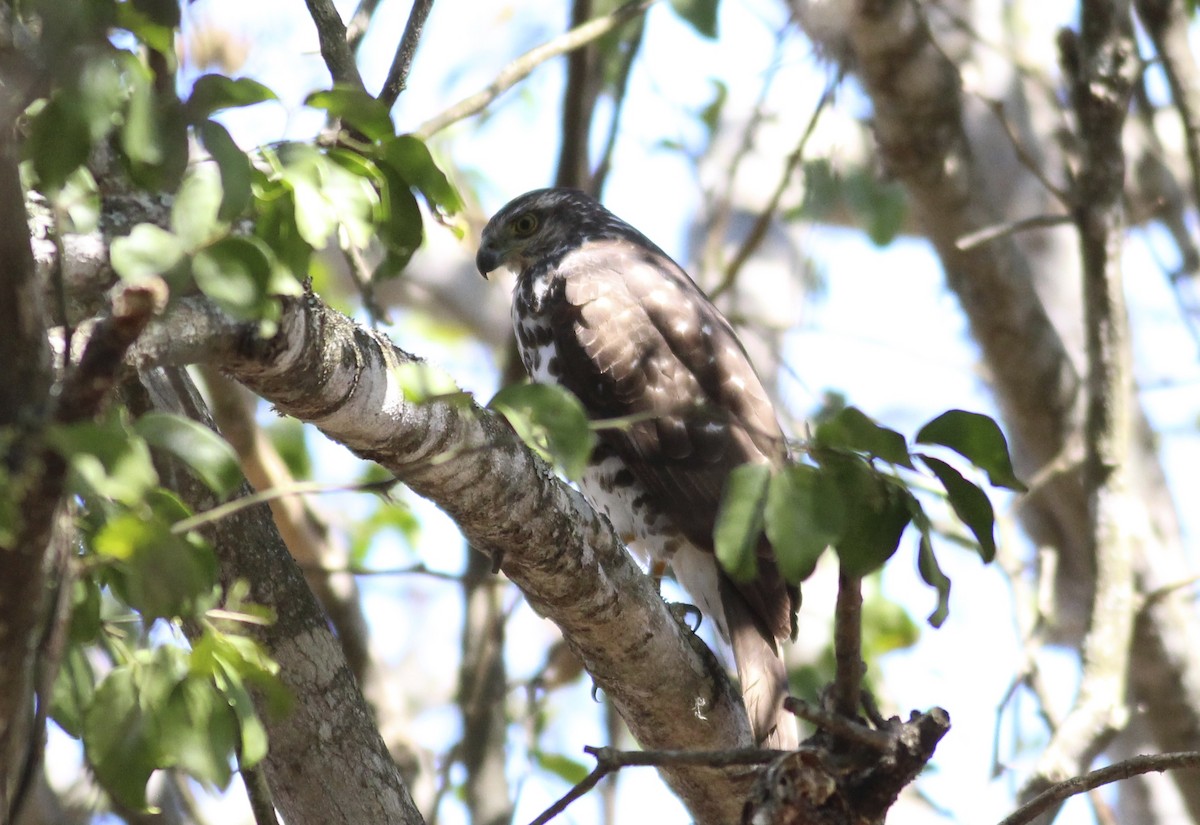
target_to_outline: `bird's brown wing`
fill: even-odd
[[[749,461],[779,466],[786,458],[786,445],[768,396],[727,321],[673,261],[659,251],[623,240],[590,241],[561,259],[549,305],[561,383],[577,395],[594,418],[630,418],[628,426],[603,430],[600,437],[621,456],[635,476],[695,546],[711,552],[715,519],[726,477],[733,468]],[[759,553],[759,575],[753,580],[735,585],[774,639],[789,638],[798,597],[781,576],[765,541]]]

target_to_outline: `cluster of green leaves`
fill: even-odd
[[[265,731],[247,692],[253,687],[282,709],[287,698],[276,676],[277,668],[257,642],[240,633],[243,623],[213,618],[219,615],[259,623],[271,620],[260,608],[245,603],[243,586],[224,594],[217,583],[217,563],[209,543],[185,526],[194,514],[176,495],[162,488],[150,454],[153,447],[181,459],[219,498],[228,497],[242,481],[233,450],[213,432],[189,419],[153,412],[132,423],[118,410],[104,420],[60,427],[50,432],[51,445],[68,461],[70,490],[81,504],[79,521],[82,544],[73,585],[69,641],[51,699],[51,715],[66,732],[82,740],[87,761],[106,790],[122,804],[138,810],[146,807],[145,786],[153,770],[176,767],[209,786],[225,787],[230,780],[234,755],[250,766],[266,755]],[[180,643],[145,648],[145,633],[157,619],[203,629],[189,650]]]
[[[211,75],[199,78],[185,107],[199,138],[213,158],[214,164],[198,164],[183,178],[172,207],[170,231],[144,223],[111,245],[113,269],[128,280],[159,274],[177,290],[192,283],[235,317],[273,321],[279,312],[274,296],[298,293],[314,253],[335,240],[342,249],[362,249],[378,238],[386,253],[374,277],[392,277],[405,266],[423,239],[423,221],[413,191],[421,192],[435,213],[452,213],[462,207],[457,192],[435,164],[426,146],[412,135],[396,135],[385,106],[361,92],[339,89],[312,94],[309,104],[326,110],[356,132],[345,144],[322,149],[303,143],[289,143],[259,150],[256,164],[234,144],[225,128],[208,116],[219,110],[269,100],[274,94],[254,81]],[[237,231],[237,220],[248,219],[253,229],[249,234]]]
[[[279,312],[275,296],[299,293],[314,251],[325,248],[333,238],[343,249],[362,248],[377,238],[386,253],[374,276],[387,278],[400,272],[423,240],[423,220],[414,192],[420,193],[436,215],[452,214],[461,208],[460,198],[419,138],[396,134],[386,106],[361,91],[337,88],[313,94],[307,101],[347,127],[334,145],[323,148],[293,142],[247,154],[216,118],[222,111],[276,100],[274,92],[256,81],[211,74],[197,79],[185,99],[176,92],[175,31],[179,24],[179,5],[173,0],[93,0],[83,10],[51,0],[32,4],[44,24],[43,45],[55,70],[51,91],[29,108],[26,146],[28,183],[46,195],[66,219],[65,231],[90,231],[98,214],[99,192],[86,164],[96,145],[108,144],[137,188],[174,195],[169,229],[143,222],[112,244],[110,259],[117,273],[128,280],[163,275],[176,295],[196,287],[236,317],[272,322]],[[190,163],[189,136],[207,151],[212,162]]]
[[[883,566],[895,553],[903,533],[911,524],[919,533],[917,565],[924,580],[937,591],[938,604],[928,621],[938,627],[947,616],[950,581],[938,563],[933,544],[933,524],[917,492],[935,489],[973,536],[973,546],[985,563],[995,556],[994,510],[986,493],[947,461],[923,451],[913,452],[901,434],[878,424],[855,407],[845,407],[818,422],[806,452],[807,461],[793,463],[776,472],[766,465],[747,464],[735,469],[727,483],[714,535],[718,559],[734,577],[752,578],[757,572],[757,550],[763,533],[769,539],[782,574],[796,584],[812,574],[821,555],[829,548],[836,550],[842,569],[861,578]],[[1025,489],[1014,475],[1005,438],[996,423],[988,416],[952,409],[922,426],[915,437],[915,444],[947,448],[987,475],[991,485],[1017,491]]]

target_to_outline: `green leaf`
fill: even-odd
[[[93,702],[95,691],[95,676],[84,648],[79,645],[71,645],[66,649],[51,692],[50,715],[63,730],[76,739],[82,736],[85,714]]]
[[[888,653],[912,647],[919,640],[920,630],[907,611],[899,604],[888,599],[876,591],[873,595],[864,598],[862,612],[863,657],[867,661],[873,661]]]
[[[802,219],[819,220],[825,218],[835,211],[841,200],[841,182],[829,160],[824,157],[804,162],[803,166],[804,188],[803,200],[799,207],[789,212],[785,217],[789,219]]]
[[[258,219],[254,226],[255,236],[263,240],[272,251],[278,268],[296,280],[308,277],[313,248],[303,237],[297,225],[294,194],[288,185],[275,181],[265,181],[265,176],[252,174],[252,180],[256,177],[259,183],[252,183]]]
[[[61,189],[56,192],[51,190],[46,193],[58,211],[66,216],[64,231],[75,234],[89,234],[97,228],[100,215],[100,197],[96,181],[86,166],[80,166],[68,176]]]
[[[118,667],[111,671],[96,690],[93,700],[84,718],[82,737],[88,762],[101,784],[119,802],[135,810],[145,810],[147,806],[145,791],[151,773],[159,766],[160,756],[156,746],[158,737],[153,714],[161,699],[153,689],[148,691],[141,665],[134,663]],[[152,688],[162,680],[151,680]]]
[[[159,26],[169,29],[179,28],[181,21],[181,14],[178,0],[132,0],[135,9]]]
[[[462,395],[462,391],[446,371],[426,362],[413,361],[398,365],[391,373],[407,402],[415,404],[422,404],[452,396]]]
[[[114,589],[126,603],[143,614],[146,622],[156,618],[187,617],[197,614],[215,586],[217,569],[215,557],[209,547],[200,540],[193,541],[173,534],[168,523],[157,515],[146,517],[127,512],[110,519],[93,538],[92,547],[100,555],[122,562],[111,569],[110,581]]]
[[[945,488],[948,500],[956,515],[974,534],[978,543],[980,555],[985,563],[989,563],[994,559],[996,550],[994,539],[994,509],[986,494],[976,485],[962,476],[954,467],[939,459],[919,453],[918,457],[931,470]]]
[[[54,448],[67,459],[79,482],[88,490],[102,497],[110,498],[133,507],[144,501],[148,493],[159,481],[148,448],[143,440],[132,435],[118,416],[114,415],[101,421],[85,422],[55,427],[49,434],[49,439]]]
[[[209,787],[226,788],[232,776],[231,762],[238,740],[237,722],[229,704],[209,679],[189,677],[179,682],[169,695],[158,717],[160,732],[161,762],[164,767],[178,767]]]
[[[764,514],[772,468],[763,464],[744,464],[734,468],[727,479],[718,510],[714,530],[714,543],[717,557],[722,566],[735,580],[746,581],[757,575],[757,550],[764,523]]]
[[[277,99],[275,93],[263,84],[248,78],[232,79],[220,74],[206,74],[197,79],[193,85],[191,93],[185,107],[188,121],[194,124],[199,124],[205,121],[214,113],[225,109],[250,106],[263,102]]]
[[[128,165],[128,173],[137,185],[153,191],[175,191],[187,170],[190,150],[187,124],[182,105],[172,89],[156,90],[154,77],[148,68],[130,54],[124,62],[126,79],[129,86],[129,97],[119,135],[120,146]]]
[[[836,544],[845,529],[845,513],[839,490],[833,482],[815,468],[808,465],[791,465],[773,476],[770,483],[765,510],[765,528],[781,572],[789,582],[798,583],[811,575],[820,556],[828,546]]]
[[[586,765],[563,754],[548,753],[536,749],[532,754],[537,764],[543,769],[557,776],[570,785],[576,785],[584,780],[589,775],[590,770]]]
[[[520,438],[533,449],[560,469],[569,480],[578,480],[586,467],[595,443],[596,435],[591,429],[585,412],[578,398],[563,388],[551,384],[510,384],[494,396],[487,406],[504,415]]]
[[[267,733],[256,711],[247,686],[251,685],[266,699],[273,712],[284,713],[291,702],[291,697],[277,678],[278,665],[270,659],[258,644],[249,638],[216,632],[210,629],[192,646],[191,669],[193,673],[208,674],[233,711],[237,723],[240,740],[240,757],[243,767],[252,767],[267,754]]]
[[[1000,428],[993,419],[985,415],[958,410],[951,410],[937,417],[922,427],[915,438],[918,443],[942,445],[958,453],[988,474],[989,481],[994,485],[1023,493],[1027,488],[1014,474],[1006,440]]]
[[[241,215],[249,205],[252,193],[251,180],[251,163],[246,154],[238,147],[223,125],[211,120],[204,120],[197,126],[197,133],[206,150],[210,153],[218,167],[222,193],[221,203],[218,212],[218,220],[230,222]]]
[[[903,189],[899,184],[880,181],[872,169],[859,169],[845,180],[845,197],[850,208],[864,220],[866,232],[873,243],[878,246],[885,246],[893,240],[903,226],[907,213],[907,203]]]
[[[338,85],[332,89],[315,92],[309,95],[305,101],[305,105],[326,111],[331,118],[339,119],[373,141],[382,140],[395,135],[395,129],[387,105],[358,88]]]
[[[836,547],[842,565],[854,575],[863,576],[881,567],[895,552],[902,534],[910,519],[908,504],[913,495],[892,480],[885,477],[860,457],[821,449],[812,454],[838,488],[845,510],[845,529]]]
[[[72,583],[72,598],[69,637],[72,642],[79,644],[88,643],[97,638],[101,630],[101,620],[100,615],[101,599],[99,586],[95,578],[88,576],[81,576]]]
[[[714,90],[713,99],[700,111],[700,118],[710,138],[715,134],[719,125],[721,114],[728,96],[728,87],[724,82],[717,80],[709,80]]]
[[[391,167],[382,166],[380,170],[384,180],[380,221],[377,225],[378,236],[387,249],[387,256],[372,276],[377,279],[385,279],[394,276],[402,271],[423,241],[423,219],[415,197],[403,177]]]
[[[413,135],[404,134],[384,143],[380,163],[391,167],[411,186],[416,188],[426,199],[433,210],[453,215],[462,209],[463,204],[457,191],[434,161],[425,143]]]
[[[173,18],[165,14],[163,7],[171,0],[149,0],[154,4],[160,7],[151,15],[145,7],[150,4],[142,0],[135,2],[121,2],[116,4],[116,25],[127,30],[136,36],[142,43],[164,55],[173,55],[174,31],[178,24],[167,25],[159,21]],[[178,3],[173,19],[178,19]]]
[[[121,146],[127,158],[133,163],[151,166],[161,164],[165,158],[166,150],[156,121],[154,92],[150,72],[135,59],[126,62],[128,79],[130,86],[130,95],[121,132]]]
[[[338,215],[335,207],[324,194],[325,171],[328,161],[326,157],[311,147],[298,144],[289,144],[280,149],[280,156],[285,165],[282,179],[291,190],[294,203],[294,220],[299,233],[310,246],[316,249],[324,249],[328,239],[336,230],[338,223]]]
[[[928,531],[923,529],[919,543],[918,562],[918,570],[923,580],[936,590],[938,599],[937,606],[927,619],[930,625],[937,628],[943,624],[948,615],[948,602],[951,585],[951,581],[941,569],[934,554],[931,539]]]
[[[61,187],[70,175],[86,161],[91,148],[89,128],[82,109],[76,96],[61,92],[51,97],[50,101],[31,119],[29,140],[25,144],[41,187],[47,190],[53,190]]]
[[[856,407],[845,407],[817,425],[814,440],[817,446],[847,449],[866,453],[896,465],[913,468],[905,440],[898,432],[880,425]]]
[[[671,0],[671,5],[677,15],[687,22],[701,35],[709,39],[716,39],[718,32],[718,13],[719,0]]]
[[[95,142],[106,138],[112,131],[127,100],[126,64],[133,56],[105,51],[89,57],[78,77],[77,99],[77,104],[87,124],[91,141]]]
[[[192,268],[197,286],[223,309],[235,317],[250,320],[264,317],[272,303],[269,288],[272,281],[272,263],[269,251],[261,241],[252,237],[235,236],[225,238],[198,252],[192,260]]]
[[[376,235],[376,219],[381,210],[380,197],[376,187],[379,176],[372,163],[365,161],[352,162],[350,153],[340,152],[330,152],[322,169],[322,194],[333,207],[340,229],[338,239],[340,248],[365,248]]]
[[[135,282],[153,276],[162,275],[173,269],[183,261],[186,250],[184,244],[179,237],[152,224],[143,223],[134,226],[129,235],[114,239],[110,248],[110,263],[121,278]]]
[[[172,205],[171,214],[171,229],[186,249],[193,251],[226,234],[229,226],[218,217],[223,195],[218,170],[209,165],[198,165],[185,177]]]
[[[189,466],[210,489],[223,499],[239,487],[243,478],[236,453],[226,440],[210,429],[193,420],[171,413],[152,411],[140,417],[134,424],[134,431],[145,439],[151,446],[166,450]]]

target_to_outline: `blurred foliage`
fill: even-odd
[[[986,493],[949,463],[924,452],[912,452],[902,435],[874,421],[852,405],[818,418],[811,441],[804,446],[804,459],[775,472],[765,465],[745,465],[735,470],[726,487],[714,535],[718,557],[725,569],[738,578],[752,578],[758,570],[755,551],[765,530],[783,573],[796,584],[810,576],[824,550],[833,547],[844,570],[861,578],[883,566],[894,554],[906,529],[911,525],[919,534],[919,567],[926,582],[936,590],[939,604],[928,620],[937,627],[946,617],[951,582],[939,568],[931,540],[933,528],[918,494],[934,489],[971,533],[976,551],[985,563],[995,558],[994,511]],[[1005,438],[991,417],[952,409],[923,426],[916,435],[915,444],[947,448],[978,471],[985,473],[993,486],[1019,491],[1025,488],[1014,476]],[[919,473],[918,464],[923,465],[930,474]]]
[[[423,239],[424,211],[445,223],[463,204],[421,140],[396,133],[387,109],[362,93],[335,87],[312,94],[308,102],[341,126],[316,143],[284,142],[244,151],[217,118],[229,109],[278,104],[275,91],[251,79],[207,73],[181,91],[175,75],[181,9],[177,0],[90,0],[86,3],[32,0],[17,7],[47,81],[21,117],[23,182],[49,200],[59,233],[94,231],[101,209],[97,170],[126,190],[171,204],[167,224],[138,223],[110,243],[112,270],[129,282],[161,276],[174,298],[199,291],[236,318],[258,321],[269,334],[279,314],[278,295],[298,295],[317,269],[314,252],[333,246],[349,251],[377,242],[385,253],[374,277],[399,274]],[[133,810],[147,809],[146,784],[153,770],[176,768],[210,788],[226,788],[236,765],[251,767],[267,753],[266,732],[251,700],[252,690],[280,712],[288,702],[269,655],[245,631],[272,618],[245,600],[245,586],[220,587],[214,551],[193,527],[203,521],[161,483],[152,457],[155,450],[183,462],[222,502],[244,483],[236,457],[226,442],[204,426],[174,415],[151,413],[135,420],[116,408],[105,419],[55,428],[47,438],[69,466],[69,493],[78,504],[79,544],[75,551],[69,643],[52,693],[51,716],[82,743],[87,765],[114,800]],[[311,464],[299,426],[281,422],[271,430],[292,472],[307,477]],[[381,529],[396,528],[411,540],[418,526],[405,507],[383,507],[356,539],[360,549]],[[19,514],[0,506],[0,533],[11,534]],[[18,500],[11,481],[0,469],[0,501]]]

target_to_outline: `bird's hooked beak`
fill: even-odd
[[[481,275],[486,279],[491,272],[500,267],[502,263],[500,253],[486,240],[482,241],[476,256],[476,266]]]

